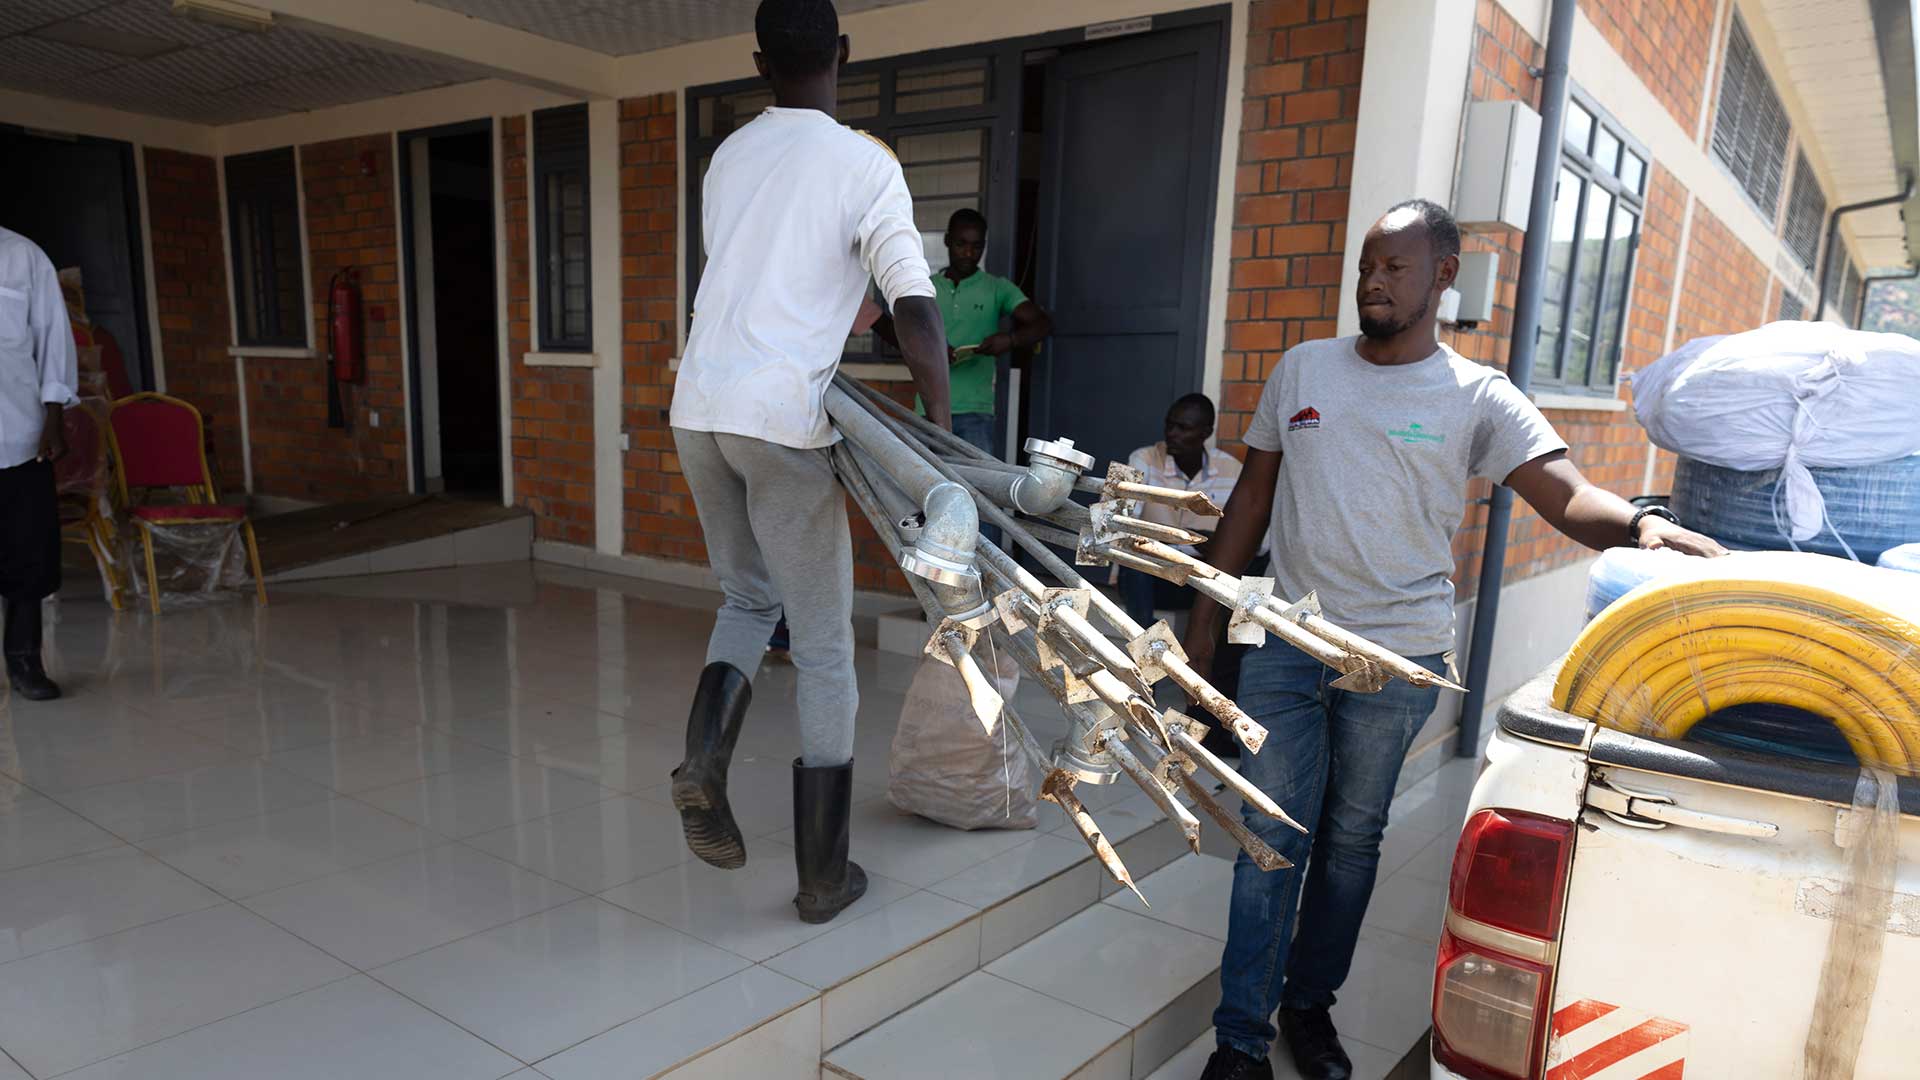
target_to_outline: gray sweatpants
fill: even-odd
[[[725,595],[709,643],[707,662],[725,661],[752,679],[764,654],[769,637],[784,612],[790,632],[790,655],[797,672],[797,703],[803,763],[811,767],[839,765],[851,761],[858,696],[853,661],[851,542],[844,495],[833,471],[827,449],[800,450],[749,437],[676,428],[672,429],[682,469],[694,497],[710,560]]]

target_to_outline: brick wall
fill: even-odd
[[[313,326],[320,357],[308,359],[248,357],[246,366],[249,431],[256,493],[325,502],[407,491],[403,351],[400,330],[398,253],[390,137],[378,135],[301,146],[299,179],[305,196]],[[329,285],[335,271],[356,266],[360,273],[365,364],[365,382],[342,388],[347,429],[328,428],[326,347]]]
[[[1633,72],[1674,117],[1685,132],[1696,130],[1712,47],[1716,9],[1715,0],[1580,0],[1580,7]]]
[[[630,439],[623,466],[625,550],[632,553],[704,562],[706,553],[693,501],[681,474],[667,419],[674,376],[668,365],[675,352],[676,336],[677,95],[663,94],[620,102],[623,339],[622,346],[622,427]]]
[[[1696,203],[1687,251],[1687,263],[1679,308],[1675,345],[1705,335],[1730,333],[1752,328],[1768,320],[1772,309],[1767,305],[1771,272],[1706,206]]]
[[[1226,339],[1217,431],[1222,444],[1236,441],[1245,431],[1263,385],[1286,348],[1310,339],[1334,335],[1342,298],[1340,287],[1365,34],[1365,0],[1256,0],[1250,10],[1245,94],[1236,181]]]
[[[239,399],[234,364],[227,351],[231,333],[219,202],[218,163],[213,158],[146,146],[144,153],[154,275],[153,289],[160,320],[160,340],[168,392],[193,403],[204,415],[212,451],[209,462],[221,492],[239,492],[244,479],[239,421]]]
[[[595,539],[592,369],[528,366],[524,361],[534,342],[530,291],[528,135],[525,116],[503,117],[501,125],[506,256],[512,464],[515,502],[535,513],[538,538],[591,547]],[[616,343],[595,342],[596,348],[610,354]]]
[[[1687,191],[1656,161],[1650,170],[1641,239],[1630,289],[1617,399],[1630,400],[1628,376],[1664,355],[1668,315],[1674,293]],[[1570,457],[1590,480],[1626,497],[1666,489],[1671,477],[1672,455],[1659,452],[1650,485],[1647,476],[1648,443],[1631,411],[1554,409],[1547,415],[1570,446]],[[1538,80],[1529,71],[1544,61],[1544,50],[1495,0],[1481,0],[1478,6],[1469,93],[1472,100],[1521,100],[1538,107]],[[1467,357],[1504,367],[1508,360],[1523,232],[1503,228],[1467,235],[1462,248],[1499,253],[1500,283],[1494,318],[1477,329],[1443,334],[1443,339]],[[1562,536],[1523,503],[1515,503],[1506,567],[1509,581],[1521,580],[1580,560],[1589,554],[1585,548]],[[1485,506],[1472,504],[1455,538],[1456,587],[1466,592],[1477,582],[1485,536]],[[1719,266],[1703,272],[1701,289],[1719,292]],[[1475,501],[1488,497],[1492,485],[1475,481],[1468,494]],[[1703,51],[1693,72],[1696,89],[1705,59]],[[1604,0],[1602,7],[1620,7],[1616,0]],[[1636,66],[1644,81],[1651,77]]]

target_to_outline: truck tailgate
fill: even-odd
[[[1859,993],[1870,1005],[1852,1076],[1868,1080],[1920,1077],[1920,817],[1882,814],[1898,853],[1889,894],[1877,893],[1885,933],[1857,935],[1868,944],[1830,962],[1869,959],[1873,942],[1882,949],[1876,975],[1868,965],[1827,973],[1852,850],[1864,843],[1873,812],[1805,796],[1742,788],[1596,761],[1574,844],[1552,1003],[1553,1019],[1545,1075],[1551,1080],[1623,1080],[1644,1077],[1823,1077],[1803,1064],[1817,999]]]

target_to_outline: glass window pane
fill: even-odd
[[[1613,204],[1613,196],[1597,185],[1591,185],[1587,194],[1586,211],[1579,239],[1577,260],[1567,320],[1568,350],[1564,369],[1565,381],[1570,384],[1581,384],[1586,382],[1593,350],[1593,334],[1599,299],[1600,277]]]
[[[985,105],[989,94],[989,62],[984,58],[901,70],[896,80],[895,111],[901,114],[943,109]]]
[[[1593,156],[1599,168],[1608,173],[1618,174],[1621,145],[1617,137],[1603,127],[1595,132]]]
[[[1576,220],[1584,183],[1577,174],[1563,168],[1558,179],[1552,219],[1549,254],[1539,336],[1534,365],[1535,377],[1550,380],[1558,376],[1557,360],[1569,281],[1573,261]]]
[[[1643,184],[1645,176],[1646,164],[1639,156],[1630,151],[1624,151],[1619,175],[1628,190],[1636,194],[1643,193]]]
[[[1584,152],[1589,148],[1593,125],[1593,116],[1576,103],[1569,102],[1564,125],[1564,143]]]
[[[1591,365],[1592,385],[1611,389],[1615,382],[1623,320],[1630,284],[1633,242],[1639,223],[1637,216],[1623,207],[1615,218],[1613,235],[1607,243],[1608,257],[1604,286],[1604,299],[1599,312],[1599,326]]]

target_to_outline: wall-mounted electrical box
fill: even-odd
[[[1460,266],[1453,288],[1447,293],[1458,298],[1449,322],[1458,327],[1470,329],[1491,320],[1498,295],[1498,254],[1493,252],[1464,252],[1459,256]]]
[[[1530,210],[1535,159],[1541,130],[1541,117],[1526,104],[1512,100],[1471,104],[1467,117],[1467,134],[1462,154],[1454,211],[1459,224],[1467,230],[1505,225],[1524,231]]]

